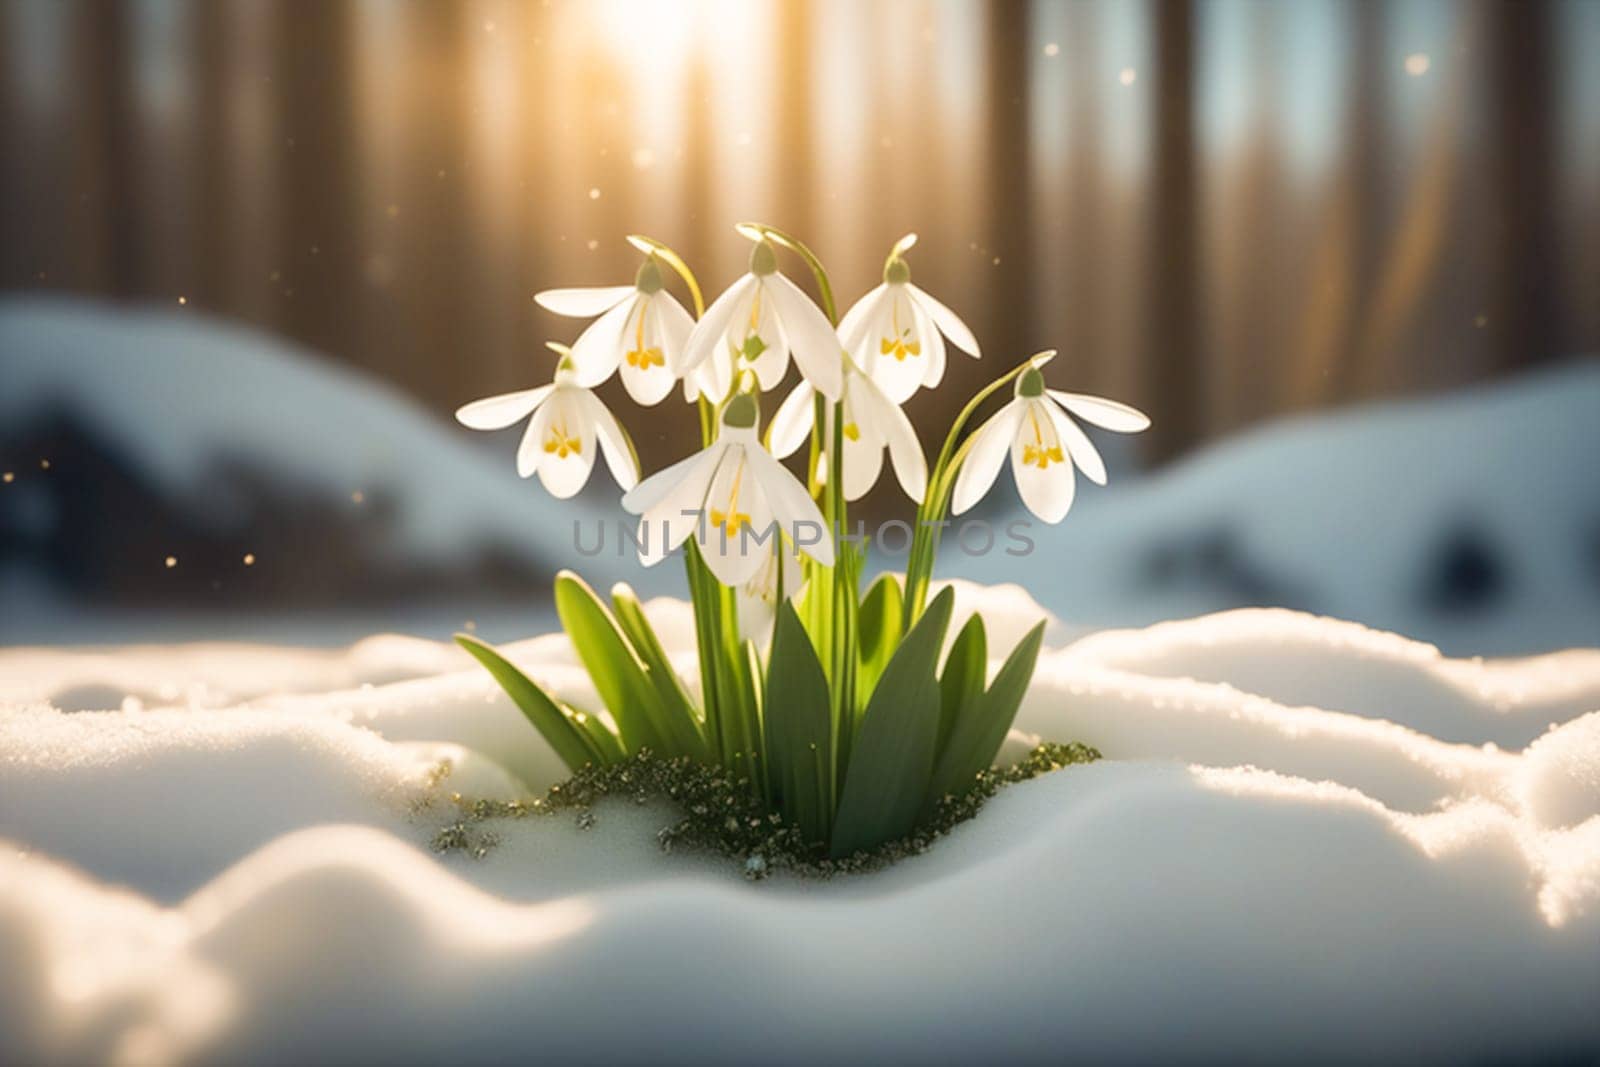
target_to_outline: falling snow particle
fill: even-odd
[[[656,157],[654,151],[647,147],[639,147],[634,150],[631,157],[633,166],[640,170],[647,170],[654,166]]]
[[[1136,80],[1137,74],[1134,68],[1123,68],[1119,74],[1119,81],[1124,86],[1131,86]]]
[[[594,200],[598,200],[601,195],[600,189],[596,187],[591,187],[588,192],[589,199]]]
[[[180,305],[187,305],[187,297],[180,295],[177,299],[177,303]]]
[[[0,478],[4,483],[9,484],[13,482],[15,478],[14,472],[10,471],[6,471]]]
[[[45,458],[40,459],[40,466],[41,470],[49,470],[51,467],[50,459]]]
[[[589,251],[594,251],[598,249],[600,242],[596,239],[591,239],[587,241],[587,247]]]
[[[1047,57],[1053,58],[1057,56],[1060,50],[1058,44],[1054,42],[1050,42],[1043,46],[1043,54]]]
[[[351,499],[353,503],[359,505],[364,502],[364,493],[359,490],[352,492]]]
[[[1411,53],[1405,58],[1404,67],[1407,73],[1414,77],[1420,77],[1429,71],[1431,64],[1430,57],[1425,53]]]
[[[178,561],[176,557],[168,554],[164,561],[166,569],[172,569],[176,567]]]
[[[254,565],[256,558],[253,553],[246,553],[243,557],[243,564],[248,567]]]

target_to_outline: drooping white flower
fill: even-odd
[[[921,387],[934,387],[941,381],[946,368],[945,338],[976,359],[982,354],[972,331],[953,311],[910,282],[910,269],[902,254],[915,244],[916,234],[909,234],[896,243],[886,263],[881,284],[858,300],[844,315],[838,330],[846,352],[868,373],[892,402],[902,404]]]
[[[851,360],[846,359],[842,393],[843,487],[845,499],[853,502],[866,494],[880,477],[885,449],[903,490],[915,502],[921,504],[926,491],[928,475],[926,460],[914,429],[907,416]],[[773,453],[780,458],[789,456],[806,441],[815,421],[815,391],[808,382],[800,382],[774,415],[769,438]],[[832,408],[826,412],[826,442],[832,442]]]
[[[592,388],[607,380],[620,366],[622,382],[633,401],[645,406],[657,404],[671,392],[674,382],[683,373],[683,349],[695,324],[691,316],[665,288],[657,259],[652,256],[643,261],[633,286],[555,289],[536,293],[535,300],[543,307],[558,314],[581,318],[599,317],[585,329],[571,347],[578,384]]]
[[[831,566],[834,561],[833,546],[821,513],[803,485],[760,444],[756,432],[757,411],[754,399],[742,393],[731,401],[724,412],[718,438],[709,447],[649,477],[622,498],[623,508],[642,517],[637,534],[641,562],[647,567],[659,562],[693,535],[711,571],[723,585],[739,586],[755,577],[780,536],[786,536],[821,564]]]
[[[1105,429],[1127,433],[1142,431],[1150,425],[1148,417],[1134,408],[1112,400],[1044,388],[1042,376],[1035,365],[1018,377],[1013,400],[978,428],[953,486],[952,512],[959,515],[974,505],[994,484],[1008,452],[1020,497],[1031,512],[1046,523],[1058,523],[1067,513],[1073,501],[1075,486],[1074,465],[1098,485],[1106,482],[1106,467],[1096,448],[1067,412]]]
[[[593,467],[597,442],[618,485],[625,491],[635,488],[639,479],[638,459],[623,429],[602,401],[580,383],[565,346],[551,345],[562,354],[552,384],[478,400],[462,407],[455,413],[458,421],[472,429],[497,431],[532,415],[517,452],[517,470],[524,479],[537,473],[546,490],[559,499],[574,496],[587,482]]]
[[[737,618],[741,638],[762,644],[768,638],[780,599],[780,577],[782,599],[791,600],[801,596],[804,578],[798,557],[791,542],[785,539],[782,545],[765,550],[765,557],[754,575],[736,589]]]
[[[798,286],[777,271],[775,253],[769,241],[758,240],[750,257],[750,271],[737,280],[712,303],[694,329],[685,345],[684,372],[706,368],[696,375],[694,387],[713,400],[721,401],[732,383],[739,362],[753,371],[763,391],[776,387],[786,373],[791,353],[805,378],[826,397],[837,400],[842,388],[842,350],[839,338],[825,315]]]

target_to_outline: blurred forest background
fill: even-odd
[[[1150,457],[1163,458],[1268,415],[1375,395],[1436,389],[1600,346],[1600,3],[1567,2],[923,2],[916,0],[277,2],[267,0],[5,0],[0,6],[0,284],[183,306],[256,324],[395,382],[442,416],[465,400],[545,378],[544,338],[571,339],[578,325],[541,313],[530,297],[540,287],[629,281],[636,261],[622,234],[648,232],[680,248],[714,292],[742,270],[747,247],[730,229],[741,218],[763,219],[803,235],[824,257],[846,302],[876,282],[884,250],[905,230],[919,231],[915,278],[968,317],[994,363],[952,360],[956,385],[913,400],[912,415],[929,436],[993,369],[1041,346],[1065,352],[1052,380],[1127,398],[1155,414]],[[694,421],[672,405],[631,419],[662,422],[690,435]]]
[[[1267,419],[1379,397],[1422,395],[1600,351],[1600,9],[1597,0],[1096,0],[458,0],[0,0],[0,627],[40,635],[51,604],[260,612],[491,597],[521,610],[573,556],[568,508],[514,477],[510,436],[471,435],[448,420],[460,403],[548,380],[547,338],[571,341],[582,324],[543,313],[531,298],[542,287],[630,282],[638,260],[623,235],[642,231],[682,250],[713,294],[744,270],[749,249],[732,224],[756,218],[798,233],[822,255],[846,304],[876,283],[889,244],[915,230],[914,279],[964,315],[984,345],[982,363],[953,354],[945,386],[907,405],[930,450],[971,392],[1031,350],[1057,347],[1051,384],[1130,400],[1155,417],[1150,434],[1105,442],[1117,476],[1041,544],[1052,558],[1079,558],[1095,501],[1137,495],[1131,464],[1157,465]],[[1260,579],[1242,518],[1193,514],[1102,599],[1200,582],[1205,595],[1159,602],[1151,617],[1251,602],[1364,611]],[[642,411],[612,381],[602,389],[654,470],[692,446],[697,419],[676,400]],[[1504,426],[1459,451],[1476,473],[1496,454],[1558,495],[1586,485],[1590,463],[1515,452],[1530,433]],[[1378,554],[1443,536],[1380,505],[1369,526],[1340,538],[1365,574]],[[1446,587],[1483,591],[1489,553],[1446,553]],[[904,500],[887,477],[853,515],[904,515]],[[619,518],[614,484],[600,474],[578,505]],[[620,558],[594,580],[670,581]],[[226,323],[305,347],[310,365]],[[1367,488],[1397,472],[1353,459]],[[1458,517],[1473,511],[1444,486],[1439,507]]]

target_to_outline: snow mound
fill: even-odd
[[[1426,640],[1458,655],[1519,655],[1600,643],[1600,483],[1592,472],[1600,443],[1600,359],[1587,358],[1504,382],[1426,398],[1373,404],[1276,422],[1221,441],[1154,475],[1115,479],[1111,491],[1082,491],[1070,519],[1059,526],[1030,525],[1035,551],[1020,558],[997,552],[971,559],[947,539],[945,568],[990,582],[1016,581],[1064,619],[1091,626],[1137,626],[1236,607],[1279,606],[1347,619]],[[997,527],[1012,517],[995,513]]]
[[[0,1059],[11,1061],[450,1061],[646,1059],[880,1062],[1093,1061],[1588,1059],[1600,1051],[1600,713],[1583,706],[1600,688],[1600,662],[1590,655],[1478,664],[1384,633],[1285,612],[1245,612],[1093,637],[1045,652],[1014,739],[1087,740],[1108,758],[1008,789],[929,853],[872,876],[820,884],[781,878],[751,887],[728,862],[659,852],[653,834],[673,816],[656,804],[606,803],[586,831],[569,814],[495,825],[500,843],[483,859],[424,851],[456,802],[549,783],[561,770],[493,684],[438,649],[418,649],[416,676],[316,693],[294,683],[292,661],[341,686],[364,672],[335,653],[274,650],[292,693],[241,685],[243,705],[70,712],[17,705],[0,714],[0,881]],[[0,675],[21,693],[105,676],[86,652],[31,669],[25,656],[0,650]],[[594,699],[560,636],[511,645],[512,656],[574,700]],[[218,669],[192,648],[122,651],[128,678],[201,676]],[[957,599],[1008,633],[1039,617],[1020,592],[961,585]],[[649,609],[660,624],[683,606],[657,600]]]
[[[579,498],[553,513],[543,493],[517,478],[507,451],[494,451],[381,382],[253,329],[168,310],[134,310],[84,301],[11,298],[0,302],[0,352],[4,353],[5,388],[0,390],[0,446],[20,451],[34,427],[48,434],[64,418],[126,469],[63,471],[59,456],[52,476],[21,476],[0,507],[0,548],[8,536],[48,561],[67,550],[56,533],[70,511],[105,486],[85,479],[117,480],[121,513],[142,515],[121,537],[152,535],[158,544],[193,538],[193,553],[208,556],[235,535],[270,564],[263,540],[303,572],[323,566],[326,586],[338,581],[371,596],[371,584],[416,581],[418,567],[451,577],[457,592],[500,574],[493,567],[519,566],[547,576],[572,555],[573,520],[591,523],[623,517],[613,491],[608,505]],[[638,567],[607,552],[586,562],[597,582],[639,576]],[[71,561],[68,578],[101,570],[104,558]],[[154,500],[128,501],[134,478],[149,484]],[[283,527],[298,509],[309,508],[310,529]],[[48,495],[63,478],[76,479],[66,501]],[[93,542],[99,555],[116,555],[113,541]],[[201,564],[184,559],[186,571],[169,577],[165,589]],[[370,568],[365,585],[344,571]],[[228,589],[240,588],[244,577],[228,572]],[[288,578],[280,575],[274,588],[283,596]],[[237,547],[226,550],[229,563],[240,558]],[[93,537],[93,531],[77,530],[75,541]]]

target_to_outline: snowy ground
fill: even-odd
[[[744,883],[727,863],[658,851],[653,832],[671,816],[658,807],[606,806],[588,832],[561,816],[508,825],[488,858],[432,857],[423,846],[454,809],[447,795],[509,796],[559,776],[554,758],[487,677],[447,645],[386,636],[338,652],[232,645],[0,652],[0,990],[0,1062],[639,1060],[674,1062],[969,1062],[987,1060],[1587,1060],[1600,1052],[1600,650],[1513,661],[1459,661],[1400,637],[1286,611],[1242,611],[1136,631],[1106,632],[1046,652],[1013,739],[1088,740],[1109,758],[1012,788],[930,853],[873,876],[829,883]],[[530,671],[577,700],[587,688],[560,636],[514,646]],[[1037,611],[1019,590],[961,587],[961,598],[1013,638]],[[655,601],[650,610],[669,630],[682,605]]]

